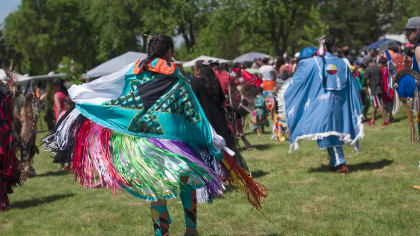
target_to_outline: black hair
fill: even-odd
[[[325,35],[320,38],[321,47],[324,46],[325,46],[325,48],[328,52],[333,53],[333,48],[335,45],[335,38],[331,35]],[[321,55],[321,59],[323,63],[322,70],[323,84],[324,88],[326,86],[327,76],[325,73],[326,60],[324,55]]]
[[[172,49],[174,49],[174,43],[171,37],[164,35],[157,35],[159,36],[155,36],[149,41],[148,48],[148,55],[143,64],[143,69],[147,69],[147,64],[149,63],[156,58],[163,58],[168,51]]]
[[[195,62],[195,66],[197,69],[201,69],[201,68],[203,65],[203,60],[198,60]]]
[[[400,52],[400,47],[398,45],[394,44],[390,44],[387,48],[388,50],[392,50],[393,52],[398,53]]]
[[[333,46],[335,46],[335,40],[334,36],[330,35],[325,35],[320,38],[320,41],[324,40],[326,49],[328,51],[331,53],[332,53]]]
[[[269,58],[263,58],[262,60],[263,64],[268,64],[269,62]]]
[[[224,63],[220,65],[220,69],[223,71],[229,71],[229,65],[226,63]]]
[[[279,71],[281,66],[285,64],[285,61],[283,57],[277,57],[276,63],[275,66],[275,70],[278,71]]]
[[[387,61],[387,59],[383,57],[380,57],[379,61],[379,65],[380,64],[386,65]]]
[[[200,69],[200,75],[201,79],[204,83],[204,84],[207,89],[209,93],[212,98],[218,98],[218,94],[220,90],[221,92],[221,86],[219,80],[218,80],[214,71],[210,65],[202,65]]]
[[[62,79],[58,78],[54,78],[52,81],[52,85],[58,85],[59,91],[63,92],[65,95],[69,95],[68,94],[67,88],[64,85],[64,81]]]
[[[242,68],[242,65],[239,63],[234,63],[233,68]]]

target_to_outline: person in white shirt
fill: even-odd
[[[269,58],[264,58],[263,60],[263,64],[259,69],[259,76],[263,81],[263,87],[264,91],[273,91],[275,86],[275,82],[276,74],[273,66],[268,64],[269,62]]]

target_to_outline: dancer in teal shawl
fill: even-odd
[[[113,189],[125,189],[134,196],[151,202],[151,212],[156,235],[167,235],[171,221],[166,206],[166,200],[174,198],[179,194],[184,208],[186,227],[186,235],[197,235],[196,227],[197,221],[196,203],[210,200],[221,195],[225,188],[220,176],[225,176],[227,181],[245,192],[251,203],[256,207],[260,207],[260,198],[266,196],[264,187],[251,179],[246,172],[239,167],[232,158],[233,153],[226,147],[224,139],[217,134],[209,123],[192,90],[172,61],[175,54],[173,40],[167,36],[156,36],[150,40],[147,58],[130,65],[120,71],[87,84],[72,86],[69,90],[70,97],[76,104],[76,108],[66,114],[57,125],[52,133],[44,139],[46,148],[53,151],[69,150],[73,157],[73,171],[83,185],[91,187],[96,171],[103,182]]]

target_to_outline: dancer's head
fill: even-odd
[[[420,43],[420,16],[409,18],[406,25],[404,29],[406,36],[409,42],[413,44],[417,44]]]
[[[156,58],[160,58],[164,59],[168,61],[172,61],[176,54],[175,50],[174,49],[174,43],[171,37],[164,35],[157,35],[159,36],[155,36],[149,41],[148,48],[148,57],[151,61],[152,60]]]
[[[319,41],[320,43],[319,54],[323,55],[325,51],[326,52],[327,51],[331,53],[334,53],[336,49],[335,38],[331,35],[325,35],[321,37]]]

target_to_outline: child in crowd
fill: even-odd
[[[253,118],[252,119],[252,124],[254,132],[256,130],[258,135],[262,135],[264,131],[264,126],[268,127],[269,123],[267,117],[267,108],[264,97],[263,96],[263,92],[261,88],[260,91],[258,95],[254,100],[254,110],[252,113]]]

